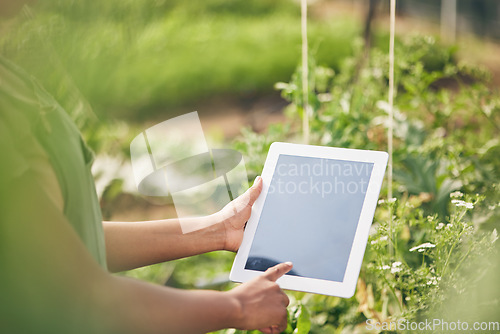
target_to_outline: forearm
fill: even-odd
[[[288,272],[292,267],[292,263],[283,263],[269,269],[264,273],[228,292],[212,291],[208,290],[188,291],[153,285],[122,277],[107,276],[112,278],[108,286],[104,291],[110,291],[109,305],[104,304],[103,310],[117,310],[113,313],[108,313],[113,333],[139,333],[144,334],[167,333],[181,333],[186,334],[205,333],[225,328],[254,329],[261,328],[265,333],[282,332],[287,326],[287,313],[286,309],[290,300],[275,282],[280,277]]]
[[[109,222],[103,222],[105,234],[108,262],[108,267],[113,271],[119,271],[138,267],[222,249],[236,251],[240,246],[246,221],[250,218],[252,206],[262,190],[262,181],[259,177],[250,189],[227,205],[220,211],[207,217],[160,220],[156,221],[127,223]]]
[[[182,224],[190,225],[195,231],[188,233],[183,233],[179,220],[174,219],[140,222],[103,222],[107,253],[108,266],[111,271],[122,271],[156,263],[167,261],[222,249],[224,245],[225,232],[217,214],[206,217],[183,219]]]
[[[2,298],[0,310],[6,319],[0,325],[1,330],[29,333],[49,332],[54,334],[65,333],[81,334],[86,333],[112,334],[141,333],[201,333],[238,325],[238,304],[230,293],[210,291],[183,291],[154,285],[122,277],[113,276],[97,265],[62,213],[41,190],[32,175],[26,175],[16,183],[8,184],[9,194],[0,191],[0,249],[0,259],[2,270],[0,277],[0,294]],[[30,210],[26,210],[24,202],[30,203]]]
[[[229,293],[225,292],[205,290],[193,291],[188,291],[153,285],[139,281],[122,277],[113,277],[114,282],[109,286],[113,292],[113,298],[110,298],[111,304],[104,308],[108,310],[108,314],[112,319],[112,323],[118,327],[113,328],[113,332],[150,334],[159,333],[204,333],[230,327],[239,327],[242,317],[241,307],[237,300]]]

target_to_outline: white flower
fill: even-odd
[[[453,199],[451,202],[451,203],[456,205],[458,207],[463,206],[467,208],[468,209],[472,209],[474,207],[472,203],[466,202],[462,200]]]
[[[441,277],[432,277],[428,282],[427,280],[427,285],[437,285],[438,281],[442,280],[441,279]]]
[[[293,83],[277,82],[276,84],[275,82],[274,88],[278,90],[285,90],[292,91],[297,89],[297,86],[294,84]]]
[[[380,267],[379,268],[379,269],[386,270],[390,269],[391,267],[388,265],[384,265]]]
[[[378,202],[379,205],[387,202],[388,203],[394,203],[397,199],[393,197],[394,198],[386,199],[388,200],[382,199],[381,198]]]
[[[394,274],[401,271],[403,269],[400,267],[402,264],[402,263],[398,261],[397,261],[392,264],[391,273]]]
[[[463,195],[464,194],[459,191],[454,191],[456,192],[450,193],[450,198],[461,198]]]
[[[442,229],[445,225],[444,223],[439,223],[436,227],[437,231],[438,230]]]
[[[372,245],[376,244],[380,241],[386,241],[388,238],[388,236],[383,236],[378,239],[374,240],[371,241],[371,243]]]
[[[437,245],[435,245],[431,243],[425,243],[420,245],[419,245],[412,248],[408,251],[412,252],[416,250],[419,250],[417,251],[421,252],[425,251],[426,248],[433,248]]]

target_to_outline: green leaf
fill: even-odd
[[[300,305],[300,309],[298,314],[297,325],[297,326],[293,333],[296,334],[308,334],[310,330],[311,326],[310,315],[307,309],[304,305]]]

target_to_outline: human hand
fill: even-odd
[[[238,197],[228,204],[218,213],[222,222],[223,230],[225,234],[223,249],[234,252],[238,250],[242,242],[244,229],[246,223],[250,217],[252,207],[262,190],[262,178],[258,175],[252,186],[245,193]]]
[[[268,269],[261,275],[235,288],[227,293],[233,296],[237,301],[240,306],[239,314],[236,328],[250,330],[257,329],[266,334],[275,334],[280,333],[286,329],[287,325],[287,307],[290,300],[275,281],[291,270],[293,266],[291,262],[285,262],[277,265]]]

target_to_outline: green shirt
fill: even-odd
[[[40,182],[54,206],[61,210],[94,258],[102,267],[106,268],[106,261],[101,212],[91,171],[91,166],[94,156],[91,150],[87,147],[74,123],[58,103],[31,77],[15,65],[0,57],[0,147],[3,155],[2,166],[3,179],[20,178],[28,171],[36,171]],[[7,188],[0,191],[8,192]]]

